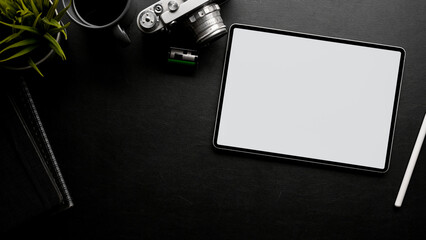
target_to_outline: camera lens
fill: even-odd
[[[191,27],[195,34],[197,43],[201,45],[204,45],[219,38],[224,35],[227,31],[220,14],[220,8],[218,4],[210,4],[204,6],[196,11],[190,15],[187,21],[188,25]]]

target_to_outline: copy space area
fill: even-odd
[[[279,34],[235,28],[228,61],[228,67],[224,82],[223,101],[220,118],[220,124],[217,134],[217,145],[267,152],[380,169],[385,167],[387,151],[391,136],[392,116],[395,102],[401,53],[396,51]]]

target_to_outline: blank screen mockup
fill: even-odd
[[[385,171],[388,166],[392,142],[404,53],[401,48],[324,37],[241,25],[233,25],[229,36],[214,141],[215,146],[220,148],[322,163],[381,171]]]

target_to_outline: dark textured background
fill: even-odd
[[[193,75],[178,74],[166,70],[164,53],[169,41],[183,46],[190,39],[181,32],[168,37],[143,35],[133,23],[129,28],[133,44],[123,49],[104,33],[91,33],[74,24],[68,28],[69,40],[63,43],[68,58],[66,62],[53,63],[41,67],[47,77],[30,81],[30,86],[55,154],[75,203],[74,208],[48,218],[29,222],[12,232],[10,236],[27,235],[42,239],[331,239],[406,239],[423,238],[426,234],[426,153],[423,147],[402,208],[397,210],[393,205],[426,108],[426,1],[384,0],[371,1],[367,0],[231,0],[223,6],[222,15],[228,26],[236,22],[309,33],[400,46],[406,49],[407,54],[390,169],[387,174],[373,174],[337,168],[235,154],[217,152],[211,147],[226,41],[224,37],[200,52],[200,66]],[[135,1],[137,13],[155,1]]]

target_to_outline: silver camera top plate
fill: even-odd
[[[189,13],[195,9],[209,2],[211,0],[162,0],[153,4],[140,12],[137,17],[137,24],[139,29],[144,32],[154,32],[164,28],[167,25],[171,23],[181,17]]]

